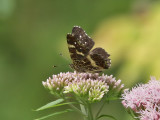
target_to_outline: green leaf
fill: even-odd
[[[64,103],[62,104],[58,104],[64,101],[64,99],[59,99],[54,101],[53,101],[35,110],[36,111],[38,111],[46,109],[53,107],[64,105]]]
[[[66,109],[66,110],[58,112],[53,113],[46,116],[44,116],[40,118],[34,119],[36,120],[40,120],[45,119],[49,117],[61,114],[68,112],[74,111],[71,109]]]
[[[65,102],[67,103],[58,104],[52,107],[64,106],[62,105],[74,104],[78,104],[75,102]]]
[[[111,119],[116,120],[118,120],[116,118],[110,115],[107,115],[103,114],[105,115],[101,115],[96,119],[99,119],[103,117],[113,118]]]

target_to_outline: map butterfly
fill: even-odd
[[[94,42],[85,32],[83,29],[78,26],[74,26],[72,30],[72,33],[67,34],[67,39],[68,47],[71,59],[72,59],[73,64],[70,64],[71,68],[72,68],[78,72],[85,72],[96,73],[101,72],[106,69],[108,69],[111,65],[111,60],[107,57],[111,56],[102,48],[98,47],[92,50],[91,50],[93,47],[95,43]]]

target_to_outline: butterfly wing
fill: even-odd
[[[111,65],[111,60],[109,58],[110,55],[103,49],[101,48],[96,48],[94,49],[90,52],[89,53],[86,57],[76,62],[78,63],[74,64],[73,63],[74,67],[73,67],[76,71],[81,72],[85,72],[96,73],[101,72],[106,69],[108,69]]]
[[[94,41],[87,35],[83,29],[77,26],[75,26],[74,28],[73,26],[72,32],[71,34],[67,34],[67,39],[68,47],[73,64],[71,64],[71,67],[75,70],[79,72],[100,72],[104,70],[104,69],[108,69],[110,67],[111,63],[110,59],[108,57],[110,56],[104,49],[100,48],[96,48],[94,49],[90,52],[94,45]]]
[[[104,49],[100,48],[96,48],[92,50],[87,57],[88,58],[90,58],[92,62],[91,61],[92,66],[98,67],[96,68],[100,70],[107,69],[111,66],[111,59],[109,59],[109,55],[110,56]]]

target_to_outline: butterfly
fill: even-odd
[[[111,65],[111,59],[109,59],[110,54],[109,54],[102,48],[98,47],[92,50],[91,50],[93,47],[95,43],[94,42],[85,32],[82,28],[78,26],[74,26],[72,30],[72,33],[68,33],[67,36],[68,49],[69,49],[70,56],[72,60],[73,64],[70,64],[71,68],[77,71],[78,72],[82,72],[97,73],[101,72],[106,69],[108,69]]]

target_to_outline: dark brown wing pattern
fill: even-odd
[[[73,26],[72,33],[73,34],[67,34],[67,41],[69,50],[72,60],[76,60],[77,59],[79,60],[83,58],[87,55],[94,45],[94,41],[89,37],[88,36],[83,30],[83,29],[77,26],[75,26],[74,28]]]
[[[78,72],[93,72],[91,73],[100,72],[104,70],[104,69],[108,69],[110,67],[111,63],[109,58],[108,57],[110,56],[104,49],[100,48],[96,48],[90,52],[94,45],[94,41],[87,35],[83,29],[77,26],[75,26],[74,28],[73,26],[72,32],[71,34],[67,34],[67,39],[68,47],[73,64],[71,64],[71,67]]]
[[[110,56],[104,49],[100,48],[96,48],[92,50],[89,55],[90,55],[91,59],[95,62],[96,65],[103,68],[104,69],[108,69],[111,65],[111,61],[108,57]]]

